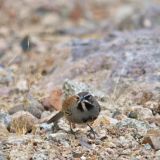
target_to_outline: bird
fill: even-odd
[[[91,125],[98,116],[101,110],[101,109],[100,105],[96,99],[91,93],[87,92],[80,92],[80,93],[70,96],[64,100],[63,104],[62,105],[62,110],[60,111],[55,115],[47,121],[47,123],[51,123],[53,122],[56,124],[60,118],[64,117],[63,116],[69,121],[71,133],[74,133],[72,126],[75,126],[75,124],[87,124],[85,125],[89,126],[90,130],[94,135],[94,137],[96,133],[95,132],[91,126]]]

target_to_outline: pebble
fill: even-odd
[[[42,129],[47,132],[52,132],[53,131],[52,127],[53,129],[53,125],[51,124],[44,123],[40,124],[39,128],[40,126],[40,130],[42,130]]]
[[[11,122],[11,116],[6,112],[2,112],[4,111],[0,112],[0,123],[3,123],[6,127],[7,128],[8,128]]]
[[[148,144],[152,146],[152,148],[154,148],[156,150],[160,150],[160,131],[158,128],[157,130],[151,129],[153,130],[149,130],[146,134],[143,139],[143,143],[146,144]]]
[[[23,79],[21,79],[17,82],[16,87],[18,90],[18,91],[23,92],[25,92],[29,90],[28,85],[28,84],[27,80]]]

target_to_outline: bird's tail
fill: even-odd
[[[63,117],[63,112],[59,111],[61,112],[59,112],[47,121],[48,124],[53,122],[57,122],[59,119]]]

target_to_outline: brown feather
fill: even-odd
[[[76,96],[71,96],[69,97],[65,100],[64,101],[62,107],[63,112],[64,111],[68,109],[70,109],[71,106],[74,106],[75,103],[77,103],[78,98],[77,100],[78,97]]]

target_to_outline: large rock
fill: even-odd
[[[90,86],[84,83],[72,80],[66,79],[63,85],[63,88],[65,96],[67,96],[77,94],[80,92],[87,91],[91,93],[95,96],[99,98],[99,99],[103,99],[105,96],[105,94],[103,92],[93,88],[93,87]]]
[[[138,134],[141,134],[139,135],[144,136],[147,132],[150,128],[151,130],[151,126],[148,124],[142,121],[139,121],[135,119],[127,118],[125,119],[124,119],[116,124],[118,128],[124,128],[122,127],[132,128],[136,129]]]
[[[25,104],[15,105],[17,106],[15,106],[10,109],[9,108],[9,112],[8,110],[9,114],[11,114],[11,115],[19,111],[25,111],[29,112],[34,116],[38,118],[42,118],[41,117],[42,112],[44,109],[41,103],[40,104],[37,100],[33,99],[30,99],[32,100],[27,100],[29,101]]]
[[[46,110],[51,110],[49,111],[56,110],[61,110],[62,106],[62,96],[63,94],[61,89],[54,89],[50,94],[50,95],[42,100],[42,104]]]
[[[38,119],[28,112],[23,111],[20,111],[16,112],[16,113],[12,115],[12,120],[10,126],[10,132],[15,132],[19,134],[25,134],[32,131],[34,129],[35,125],[36,124],[38,123]]]

